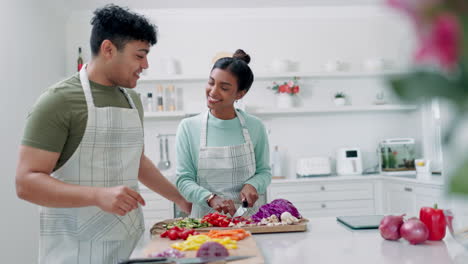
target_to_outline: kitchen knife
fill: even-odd
[[[142,263],[147,264],[156,264],[156,263],[160,264],[165,263],[188,264],[198,264],[219,261],[232,261],[245,259],[250,258],[255,256],[229,256],[227,257],[202,258],[167,258],[163,257],[155,258],[142,258],[125,260],[118,263],[119,264],[138,264]]]
[[[242,205],[238,208],[236,212],[233,216],[233,218],[236,217],[241,216],[247,211],[248,203],[246,200],[243,200],[242,203]]]

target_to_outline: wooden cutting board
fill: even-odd
[[[254,257],[246,259],[235,261],[230,261],[226,263],[241,264],[264,264],[265,262],[260,250],[257,245],[253,236],[249,236],[249,237],[237,242],[238,249],[229,249],[230,256],[254,256]],[[172,243],[180,242],[183,240],[171,240],[167,238],[162,238],[155,236],[143,251],[146,257],[147,256],[152,253],[157,253],[169,248]],[[185,255],[186,258],[191,258],[196,257],[196,251],[182,251]]]
[[[241,228],[251,232],[252,234],[267,233],[271,233],[294,232],[303,232],[307,230],[307,226],[308,220],[302,217],[298,223],[290,225],[268,226],[254,226],[232,227],[216,227],[196,228],[197,231],[202,232],[207,232],[212,229],[220,230],[223,229],[236,229]],[[152,236],[158,235],[166,230],[163,226],[165,224],[169,224],[175,221],[175,219],[169,219],[164,221],[154,224],[150,231]]]

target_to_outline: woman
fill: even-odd
[[[266,130],[263,124],[259,119],[240,110],[234,108],[234,102],[244,97],[252,84],[254,79],[252,71],[248,65],[251,57],[242,50],[237,50],[232,57],[221,58],[216,61],[211,71],[206,88],[206,94],[208,111],[182,121],[178,128],[176,140],[177,164],[177,187],[186,199],[193,203],[191,217],[201,218],[208,213],[216,211],[234,215],[237,207],[241,206],[243,201],[247,202],[249,208],[245,214],[249,216],[257,212],[259,207],[266,203],[265,191],[271,180],[271,171],[269,165],[269,148]]]

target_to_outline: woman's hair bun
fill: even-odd
[[[246,63],[248,64],[249,63],[251,59],[250,56],[241,49],[237,49],[233,55],[232,57],[238,59],[242,60]]]

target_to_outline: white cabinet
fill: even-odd
[[[448,204],[443,195],[443,191],[441,186],[433,185],[424,185],[416,183],[406,183],[386,182],[383,187],[384,191],[383,195],[384,209],[385,214],[401,214],[406,213],[408,217],[413,216],[418,216],[421,207],[432,207],[436,202],[440,208],[448,208]]]
[[[164,220],[173,218],[174,216],[173,203],[164,198],[158,194],[152,191],[145,187],[140,187],[140,193],[147,205],[143,207],[143,211],[146,230],[150,229],[154,223]]]
[[[384,214],[413,214],[415,210],[415,201],[414,188],[411,184],[395,183],[384,183],[383,190]]]
[[[364,182],[337,181],[333,182],[299,181],[285,183],[279,182],[275,182],[270,185],[268,195],[268,201],[270,202],[275,199],[282,198],[289,200],[296,206],[303,216],[307,218],[312,217],[347,215],[375,214],[374,197],[374,183]]]

